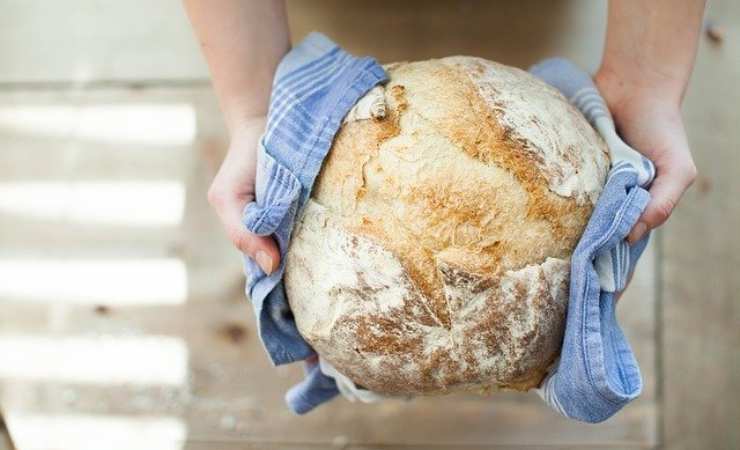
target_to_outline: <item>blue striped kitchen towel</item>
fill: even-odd
[[[560,360],[541,387],[540,392],[549,405],[568,417],[591,422],[604,420],[640,393],[641,381],[636,361],[614,317],[613,296],[622,288],[647,242],[647,237],[630,247],[623,239],[644,208],[649,197],[644,189],[655,174],[652,164],[619,140],[607,110],[588,76],[565,60],[549,60],[534,67],[532,72],[562,91],[586,116],[609,144],[613,165],[606,185],[587,228],[572,257],[570,299],[564,344]],[[309,195],[316,176],[345,115],[359,99],[374,86],[387,80],[385,73],[373,58],[353,58],[320,33],[312,33],[283,59],[276,73],[266,131],[260,141],[256,186],[256,200],[245,208],[244,225],[259,235],[273,235],[284,257],[293,226]],[[282,364],[306,359],[316,354],[298,333],[282,286],[283,266],[267,277],[251,259],[245,258],[247,289],[257,316],[260,337],[273,364]],[[326,365],[310,358],[304,380],[287,392],[286,401],[292,411],[302,414],[338,395],[337,380],[343,392],[365,401],[379,398],[361,389]]]
[[[537,391],[551,407],[566,417],[592,423],[606,420],[639,395],[642,389],[642,379],[637,361],[616,319],[614,305],[616,294],[624,288],[649,239],[649,234],[633,245],[628,245],[625,238],[644,210],[650,198],[647,188],[655,175],[654,165],[650,161],[628,146],[617,136],[611,116],[591,77],[567,60],[556,58],[543,61],[530,69],[532,73],[558,89],[577,107],[604,138],[609,148],[612,165],[605,185],[584,232],[571,257],[570,291],[565,334],[560,358]]]
[[[344,117],[361,97],[376,85],[387,80],[386,71],[372,58],[357,58],[345,52],[322,34],[312,33],[285,56],[279,65],[274,78],[266,128],[259,145],[255,193],[255,201],[246,206],[242,220],[247,229],[259,235],[271,235],[276,239],[281,255],[280,267],[268,277],[251,258],[244,258],[247,280],[246,291],[251,300],[257,319],[260,338],[272,362],[277,365],[305,359],[316,354],[299,333],[287,302],[282,282],[285,258],[293,226],[308,198],[315,179]],[[317,364],[307,364],[307,377],[302,384],[287,395],[288,406],[297,413],[304,413],[339,393],[333,379],[321,373]],[[305,385],[311,389],[300,389]]]

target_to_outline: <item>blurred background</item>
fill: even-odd
[[[725,449],[740,448],[740,241],[740,4],[732,0],[710,1],[693,80],[685,100],[685,117],[700,176],[666,226],[654,238],[618,311],[644,372],[645,394],[605,424],[586,425],[564,420],[545,407],[535,394],[499,394],[489,398],[463,396],[357,405],[340,398],[303,418],[291,415],[281,396],[301,375],[300,365],[271,368],[256,335],[253,313],[244,295],[240,256],[230,247],[206,201],[206,190],[226,148],[227,138],[203,60],[179,0],[109,0],[0,0],[0,251],[0,410],[2,414],[0,449],[280,449],[369,448]],[[605,0],[485,1],[293,0],[287,2],[294,42],[312,30],[322,31],[354,53],[374,55],[383,62],[460,54],[476,55],[524,68],[545,56],[565,55],[591,71],[599,64],[605,26]]]

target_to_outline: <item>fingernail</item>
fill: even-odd
[[[256,261],[262,270],[269,276],[272,272],[272,258],[265,252],[260,250],[256,254],[256,258],[255,256]]]
[[[643,237],[647,230],[647,225],[643,222],[638,222],[633,229],[628,239],[629,243],[632,244],[638,241]]]

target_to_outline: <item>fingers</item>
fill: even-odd
[[[642,215],[628,235],[628,243],[632,244],[638,241],[649,231],[663,224],[668,218],[683,194],[696,178],[697,170],[690,156],[685,155],[665,163],[662,167],[658,166],[658,175],[650,189],[651,199]]]
[[[265,120],[263,116],[252,120],[243,120],[240,125],[232,130],[231,144],[223,162],[208,192],[209,201],[217,213],[232,243],[242,252],[254,260],[267,275],[271,274],[279,267],[280,259],[278,248],[274,240],[270,237],[256,235],[248,231],[242,222],[242,213],[247,203],[253,201],[257,161],[257,143],[264,128]]]
[[[230,240],[240,251],[254,260],[266,274],[270,274],[276,270],[280,262],[280,255],[277,245],[271,237],[253,234],[246,229],[242,222],[242,213],[244,206],[254,198],[250,196],[240,196],[221,189],[218,185],[214,184],[209,191],[208,196],[209,201],[219,216]]]

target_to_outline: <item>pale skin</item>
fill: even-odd
[[[613,0],[609,2],[606,41],[601,65],[594,77],[596,84],[607,102],[622,139],[656,163],[657,176],[650,189],[651,201],[628,237],[629,242],[636,242],[648,231],[662,225],[669,217],[685,191],[693,183],[697,173],[691,154],[680,109],[694,63],[706,0],[687,0],[677,3],[672,0]],[[248,233],[240,221],[243,207],[254,199],[257,142],[264,128],[273,74],[280,60],[290,49],[289,32],[283,0],[184,0],[184,4],[209,66],[214,86],[230,135],[229,150],[209,190],[208,197],[231,240],[238,249],[253,258],[268,275],[279,267],[279,252],[273,238]]]

